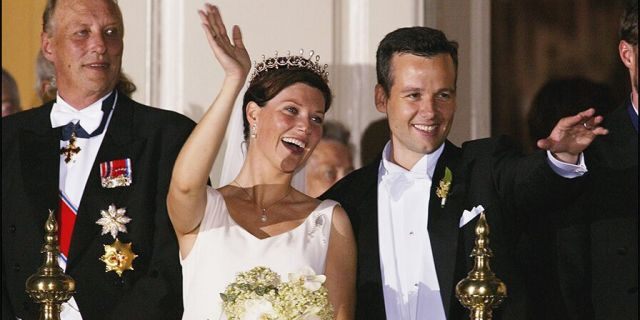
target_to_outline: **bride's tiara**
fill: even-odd
[[[266,58],[263,54],[262,58],[262,62],[258,62],[254,61],[254,70],[250,78],[250,83],[252,81],[261,75],[275,69],[284,68],[297,68],[306,69],[315,73],[328,83],[328,78],[327,63],[322,66],[318,63],[320,57],[315,54],[315,61],[312,61],[315,53],[311,50],[308,58],[304,58],[304,51],[302,48],[299,55],[293,55],[289,52],[284,56],[279,57],[276,50],[274,57]]]

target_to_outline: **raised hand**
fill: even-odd
[[[251,67],[249,55],[244,45],[240,28],[236,25],[233,26],[232,32],[233,44],[229,39],[226,28],[223,21],[218,8],[216,6],[206,3],[204,9],[198,11],[200,17],[202,22],[202,26],[207,36],[210,45],[217,59],[223,68],[228,77],[242,80],[243,83]]]
[[[576,163],[578,159],[579,154],[587,148],[597,136],[608,134],[608,130],[598,125],[603,121],[603,116],[595,116],[595,109],[591,108],[572,116],[560,119],[548,137],[537,141],[537,145],[539,148],[551,151],[559,160],[569,163]]]

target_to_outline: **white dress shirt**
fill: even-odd
[[[70,203],[77,211],[90,173],[112,116],[112,111],[107,121],[104,131],[100,134],[90,138],[76,138],[76,145],[80,147],[81,151],[73,156],[72,160],[66,164],[63,154],[60,156],[59,177],[59,191],[63,193]],[[79,121],[81,126],[90,134],[97,129],[103,116],[102,103],[111,93],[110,93],[82,110],[78,110],[71,106],[58,95],[50,116],[52,128],[63,126],[71,122],[77,123]],[[75,298],[71,298],[70,300],[62,305],[61,319],[66,320],[82,320]],[[60,257],[58,259],[61,269],[66,270],[66,261]],[[60,148],[64,147],[70,142],[60,140]],[[114,109],[117,101],[117,95],[112,109]]]
[[[436,164],[444,149],[444,143],[435,152],[426,155],[417,162],[411,170],[406,170],[391,161],[391,142],[388,142],[384,149],[378,176],[378,222],[380,261],[386,314],[387,319],[436,320],[446,320],[445,312],[441,297],[428,230],[430,192]],[[569,164],[561,162],[548,153],[548,162],[555,173],[566,178],[581,176],[587,171],[582,153],[578,165]]]
[[[444,149],[444,144],[433,153],[426,155],[415,164],[413,168],[409,171],[391,162],[391,146],[389,142],[384,149],[379,172],[378,200],[379,238],[383,289],[387,319],[446,319],[440,292],[428,231],[428,208],[433,174],[439,157]]]

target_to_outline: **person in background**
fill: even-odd
[[[530,304],[537,306],[531,309],[530,319],[570,319],[580,314],[568,315],[560,286],[561,282],[553,279],[558,279],[559,270],[567,269],[567,264],[558,264],[559,261],[564,261],[568,253],[561,248],[566,247],[567,240],[574,236],[576,229],[570,226],[576,218],[583,218],[583,214],[570,215],[567,210],[553,211],[546,210],[538,213],[535,218],[527,219],[518,252],[521,262]],[[562,118],[576,113],[589,107],[595,108],[597,114],[607,116],[616,106],[611,90],[607,85],[595,82],[582,77],[551,79],[543,85],[535,95],[527,117],[531,150],[537,149],[536,142],[549,135],[555,124]],[[587,156],[586,160],[590,167],[590,172],[594,172],[591,159]],[[575,203],[582,203],[586,199],[578,199]],[[570,273],[579,270],[571,268]],[[572,277],[569,273],[563,277]]]
[[[353,172],[338,182],[320,198],[335,199],[344,207],[352,223],[358,247],[356,319],[463,319],[465,311],[455,297],[455,286],[473,266],[469,256],[475,241],[475,226],[480,212],[485,211],[491,229],[492,269],[509,286],[509,296],[494,313],[494,319],[522,319],[527,313],[525,288],[513,254],[521,229],[519,222],[523,216],[565,204],[579,194],[585,168],[582,152],[596,136],[606,134],[606,130],[598,126],[603,117],[595,117],[593,108],[560,120],[547,138],[538,141],[538,147],[546,150],[523,158],[505,137],[468,141],[459,148],[447,140],[456,109],[457,43],[448,40],[440,30],[423,27],[399,28],[386,35],[378,46],[376,67],[378,78],[374,96],[377,110],[386,114],[391,132],[391,138],[377,161]]]
[[[628,1],[620,22],[618,51],[620,59],[628,70],[630,87],[629,97],[618,107],[609,113],[602,125],[609,130],[609,135],[598,138],[586,152],[586,158],[590,166],[591,177],[584,197],[575,202],[564,222],[557,243],[557,265],[558,279],[549,279],[549,281],[558,281],[566,314],[559,314],[558,319],[638,319],[638,193],[638,1]]]
[[[38,319],[39,308],[25,292],[25,280],[41,266],[44,225],[51,209],[55,211],[59,227],[58,232],[61,252],[58,261],[66,272],[76,280],[76,292],[70,301],[62,305],[61,319],[179,319],[182,315],[182,283],[178,246],[166,209],[166,198],[172,167],[179,151],[194,126],[193,121],[177,113],[142,105],[132,100],[117,88],[122,63],[124,27],[120,7],[115,0],[49,0],[44,8],[41,41],[42,55],[54,65],[57,90],[56,99],[39,107],[2,118],[2,319]]]
[[[341,123],[334,121],[325,121],[323,125],[323,134],[322,138],[309,158],[306,167],[306,185],[305,190],[308,195],[312,197],[318,197],[332,186],[336,182],[354,170],[352,148],[349,141],[350,133],[348,129]]]
[[[2,117],[4,117],[20,111],[20,99],[17,84],[15,80],[11,74],[2,67]]]

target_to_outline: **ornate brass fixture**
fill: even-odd
[[[25,284],[26,290],[30,297],[41,305],[40,310],[40,320],[60,320],[61,304],[69,300],[75,292],[75,281],[68,275],[66,275],[58,263],[57,258],[60,252],[57,232],[58,226],[52,210],[49,210],[49,216],[45,224],[45,242],[40,253],[44,253],[44,262],[37,272],[31,275],[27,280]]]
[[[463,306],[470,310],[470,320],[492,320],[492,309],[497,307],[507,296],[507,290],[506,285],[490,270],[490,259],[493,255],[489,246],[489,228],[483,211],[475,228],[476,237],[475,244],[471,254],[474,259],[474,266],[466,278],[462,279],[456,286],[456,296]]]

